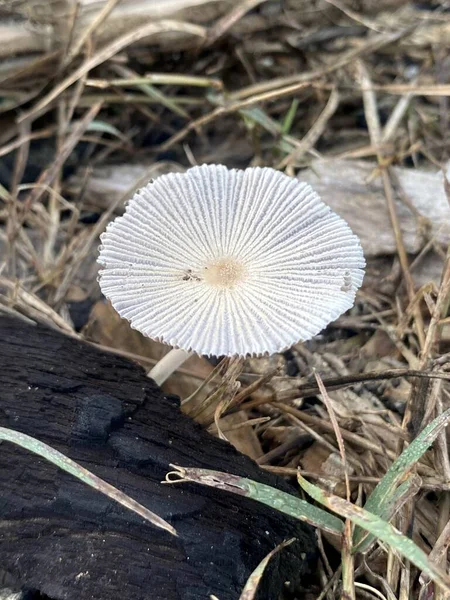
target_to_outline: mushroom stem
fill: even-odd
[[[159,386],[163,384],[171,374],[177,370],[189,357],[190,353],[182,349],[172,349],[148,372],[148,377],[152,378]]]

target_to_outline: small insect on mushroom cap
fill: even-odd
[[[345,221],[333,212],[308,185],[270,168],[249,168],[245,170],[230,170],[220,165],[205,165],[189,169],[185,174],[165,174],[137,192],[127,205],[125,214],[110,224],[101,239],[99,262],[103,265],[99,279],[101,288],[119,314],[145,335],[183,349],[207,355],[259,355],[278,352],[314,336],[353,305],[356,291],[362,283],[365,263],[360,243]]]

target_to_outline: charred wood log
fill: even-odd
[[[209,600],[212,594],[221,600],[237,600],[249,574],[269,551],[285,539],[294,537],[298,540],[278,554],[271,563],[260,588],[259,600],[276,600],[287,580],[296,588],[315,563],[315,542],[311,528],[246,498],[195,484],[165,486],[160,483],[169,469],[169,463],[214,469],[242,475],[295,493],[287,483],[260,470],[257,465],[228,444],[209,435],[179,411],[177,398],[164,396],[138,365],[55,331],[8,317],[0,317],[0,425],[21,431],[51,445],[175,525],[179,538],[156,528],[93,489],[40,458],[10,443],[0,443],[0,569],[23,590],[36,590],[55,600],[151,599],[156,600]]]

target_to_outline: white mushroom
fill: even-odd
[[[99,261],[103,266],[99,278],[101,289],[119,314],[144,335],[182,350],[172,352],[149,373],[160,384],[183,362],[189,352],[219,356],[272,354],[288,348],[297,342],[310,339],[353,305],[356,292],[363,280],[365,262],[359,241],[344,220],[330,210],[309,186],[270,168],[249,168],[245,170],[230,170],[218,164],[191,168],[184,174],[173,173],[161,176],[136,193],[127,206],[125,214],[110,224],[102,236]]]

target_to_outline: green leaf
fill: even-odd
[[[234,475],[211,470],[182,467],[172,465],[176,470],[166,475],[166,483],[175,483],[189,481],[228,491],[236,494],[243,495],[275,509],[294,518],[304,521],[327,532],[340,535],[343,530],[343,522],[333,515],[297,497],[267,485]]]
[[[176,101],[166,95],[158,89],[153,86],[149,84],[139,84],[137,87],[145,94],[151,98],[152,98],[173,112],[186,119],[190,119],[189,113],[179,106]]]
[[[283,149],[291,153],[296,146],[292,143],[293,138],[288,136],[282,132],[282,127],[278,122],[267,115],[263,110],[258,107],[252,107],[250,108],[240,109],[239,112],[246,122],[257,123],[274,136],[280,139],[279,143],[283,143]]]
[[[392,508],[395,507],[395,495],[397,486],[407,479],[413,467],[433,443],[440,433],[450,421],[450,409],[449,409],[430,423],[411,443],[394,462],[368,498],[363,508],[370,512],[389,520],[392,516]],[[359,528],[355,528],[353,540],[355,550],[362,551],[368,547],[373,539],[373,536],[368,536]]]
[[[99,120],[94,120],[87,126],[86,131],[105,133],[109,134],[123,140],[127,138],[114,126],[106,122]]]
[[[406,480],[402,482],[394,492],[391,498],[384,504],[381,513],[377,515],[385,521],[391,521],[393,517],[407,501],[409,499],[416,495],[420,489],[421,480],[420,477],[411,474]],[[375,538],[366,531],[356,527],[361,536],[358,539],[358,544],[353,547],[353,553],[360,552],[366,552],[373,542]],[[374,510],[373,514],[377,514]]]
[[[160,517],[139,503],[110,484],[95,475],[80,465],[52,447],[32,437],[17,431],[2,427],[0,427],[0,441],[7,441],[15,444],[40,456],[70,474],[79,479],[92,488],[104,494],[140,516],[154,525],[167,531],[173,535],[177,535],[176,530],[168,523]]]
[[[428,560],[427,556],[413,541],[380,517],[337,496],[332,495],[305,480],[299,473],[298,480],[301,487],[314,499],[342,517],[349,520],[356,525],[369,532],[375,537],[389,545],[398,553],[424,572],[436,583],[450,593],[450,577],[445,572]]]
[[[294,98],[291,103],[291,105],[284,118],[281,127],[281,131],[283,135],[289,134],[298,108],[299,102],[298,98]]]
[[[247,488],[249,497],[274,508],[279,511],[301,520],[305,521],[314,526],[331,533],[341,534],[343,530],[343,525],[342,521],[325,511],[306,501],[276,489],[276,488],[247,479],[242,479],[242,485]]]
[[[278,122],[273,119],[266,114],[263,110],[258,107],[253,107],[249,108],[239,109],[240,114],[251,122],[257,123],[263,127],[267,131],[273,135],[277,135],[281,132],[281,128]]]

